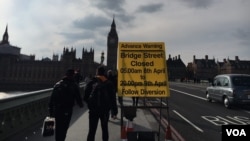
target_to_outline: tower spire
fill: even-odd
[[[115,19],[115,15],[113,15],[113,21],[111,25],[111,28],[116,28]]]
[[[8,29],[8,23],[6,26],[5,32],[4,32],[1,44],[9,44],[9,40]]]

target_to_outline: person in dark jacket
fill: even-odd
[[[55,127],[55,140],[58,141],[64,141],[66,137],[67,131],[69,127],[70,122],[73,110],[73,106],[74,106],[76,102],[81,109],[83,106],[83,102],[80,94],[79,87],[74,78],[75,71],[73,69],[69,69],[61,80],[55,84],[50,98],[49,105],[49,111],[50,117],[55,117],[55,122],[56,120]]]
[[[95,141],[95,136],[98,124],[99,118],[101,122],[102,134],[102,140],[104,141],[108,141],[109,139],[108,125],[109,115],[110,110],[112,110],[114,115],[116,116],[118,112],[118,110],[116,100],[116,96],[115,89],[113,84],[110,80],[109,81],[105,75],[105,68],[102,66],[101,66],[97,68],[96,75],[89,83],[88,82],[85,89],[84,102],[85,100],[88,104],[89,112],[89,130],[87,138],[87,141]],[[110,102],[105,104],[107,105],[105,106],[100,107],[94,106],[95,107],[90,107],[90,98],[93,93],[91,92],[94,91],[97,81],[101,81],[104,82],[102,88],[105,88],[106,93],[103,92],[99,94],[103,95],[108,96]],[[107,98],[102,98],[102,100],[108,98],[106,97]]]

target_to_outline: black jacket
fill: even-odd
[[[83,107],[83,104],[78,84],[76,83],[74,79],[71,79],[67,77],[64,78],[55,84],[55,85],[52,92],[49,103],[49,109],[50,115],[54,115],[55,114],[54,112],[58,109],[67,111],[68,110],[72,110],[73,106],[74,106],[75,102],[80,106],[78,107]]]
[[[105,80],[106,89],[108,92],[109,96],[110,100],[109,98],[110,103],[107,103],[107,106],[102,109],[99,109],[95,110],[101,112],[104,108],[106,112],[109,112],[109,110],[112,110],[113,114],[116,115],[117,115],[118,111],[116,100],[116,92],[115,92],[116,90],[112,82],[109,80],[104,76],[98,76],[94,77],[90,82],[88,82],[85,88],[84,102],[85,100],[87,104],[89,102],[89,98],[91,94],[91,93],[93,90],[93,85],[98,81],[102,81],[104,82]],[[110,108],[109,106],[110,104]]]

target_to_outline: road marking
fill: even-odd
[[[177,86],[180,87],[189,89],[190,87],[190,85],[184,85],[182,86]],[[193,87],[192,85],[192,89],[201,90],[201,87]],[[204,88],[203,87],[203,89],[204,89]]]
[[[246,125],[250,123],[250,118],[241,116],[227,116],[223,117],[219,116],[201,116],[203,119],[211,123],[216,126],[227,125],[231,124],[238,125]]]
[[[167,105],[163,100],[162,103],[164,106],[168,106]],[[161,100],[158,98],[156,98],[157,102],[159,103]]]
[[[202,97],[196,96],[182,91],[177,90],[170,88],[170,90],[174,91],[187,95],[194,97],[199,99],[204,100],[206,101],[207,99]]]
[[[208,99],[194,95],[192,95],[192,94],[181,91],[170,88],[170,90],[180,93],[193,97],[203,100],[207,101],[206,100]],[[250,111],[246,110],[241,110],[244,112],[248,113],[249,115]]]
[[[190,121],[183,116],[179,113],[177,111],[173,110],[174,114],[175,113],[180,117],[187,122],[196,129],[201,132],[202,132],[204,131]]]
[[[185,83],[171,82],[172,83],[176,85],[177,85],[181,86],[179,85],[184,86],[191,87],[189,86],[200,88],[205,88],[209,86],[210,85],[205,85],[193,84],[189,83],[185,84]]]

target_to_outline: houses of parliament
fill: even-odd
[[[79,71],[82,76],[85,77],[90,75],[94,76],[96,68],[104,62],[104,53],[102,53],[101,60],[99,63],[94,61],[94,49],[92,48],[89,50],[82,48],[82,59],[76,59],[76,50],[72,48],[63,48],[63,52],[59,59],[59,55],[53,55],[52,59],[46,58],[39,60],[35,60],[35,55],[26,55],[20,53],[20,48],[16,46],[12,46],[9,42],[8,27],[7,25],[0,44],[0,91],[37,90],[49,88],[53,87],[56,82],[61,79],[67,69],[71,68]],[[184,81],[184,80],[196,82],[203,80],[211,82],[214,76],[218,74],[239,73],[250,74],[250,60],[242,60],[236,55],[234,60],[230,59],[225,59],[221,62],[217,61],[214,58],[210,60],[207,54],[204,59],[200,59],[193,56],[193,61],[185,65],[181,59],[180,55],[173,57],[170,54],[169,57],[166,61],[168,76],[169,81]],[[107,63],[106,68],[116,72],[117,64],[118,34],[117,35],[115,20],[113,19],[110,30],[107,36]]]
[[[35,60],[35,55],[29,55],[21,54],[21,48],[16,46],[12,46],[9,41],[8,27],[7,25],[0,44],[0,91],[37,90],[49,88],[52,88],[56,82],[62,78],[66,70],[70,68],[78,70],[83,77],[91,75],[95,75],[95,71],[98,66],[102,64],[102,62],[96,62],[94,60],[94,49],[92,48],[88,50],[84,48],[82,50],[82,58],[77,60],[76,55],[76,49],[64,47],[63,52],[59,59],[59,55],[53,55],[52,59],[48,58],[44,58],[40,60]],[[107,69],[115,69],[117,60],[116,61],[118,41],[118,36],[116,30],[116,26],[114,18],[110,30],[107,37],[107,56],[111,57],[107,59]],[[104,57],[102,52],[102,60],[103,62]]]

